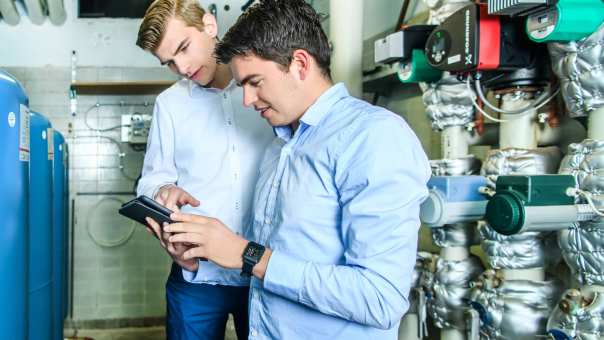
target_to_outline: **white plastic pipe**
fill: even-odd
[[[29,17],[32,23],[37,24],[35,25],[40,25],[44,22],[45,18],[46,6],[46,0],[22,0],[25,6]]]
[[[468,151],[469,147],[468,142],[469,142],[468,133],[462,126],[450,126],[445,128],[442,132],[441,137],[441,146],[444,159],[454,159],[463,157],[468,155]]]
[[[64,0],[46,0],[48,7],[48,15],[50,20],[52,24],[57,25],[62,25],[65,21],[67,16],[63,1]]]
[[[445,247],[440,249],[440,256],[443,260],[448,261],[462,261],[468,258],[470,253],[469,254],[469,249],[464,247]]]
[[[541,281],[545,281],[545,269],[542,267],[536,267],[538,268],[518,269],[503,269],[502,271],[504,279],[510,281],[520,280]]]
[[[362,62],[363,40],[363,0],[330,0],[330,38],[333,48],[331,63],[332,77],[335,82],[344,82],[349,90],[350,94],[358,98],[362,97]]]
[[[536,110],[531,109],[522,113],[516,114],[501,114],[500,118],[505,121],[500,124],[500,136],[499,145],[500,149],[509,148],[536,149],[537,145],[537,141],[538,127],[536,121]],[[502,109],[511,111],[520,109],[526,106],[533,101],[513,94],[505,94],[502,100]]]
[[[587,204],[583,205],[574,204],[576,205],[539,206],[528,206],[524,208],[525,212],[525,217],[524,224],[518,233],[536,231],[544,232],[545,231],[556,231],[569,228],[574,222],[580,221],[589,220],[595,217],[595,215]]]
[[[452,224],[462,222],[478,221],[484,217],[488,201],[486,199],[481,201],[453,202],[448,202],[442,193],[436,189],[430,190],[428,198],[424,201],[420,207],[420,220],[430,228],[441,227],[447,224]]]
[[[593,111],[589,113],[588,124],[588,138],[598,140],[604,140],[604,107],[600,107],[600,108]]]
[[[419,321],[418,314],[414,313],[407,313],[402,320],[399,327],[398,334],[398,340],[422,340],[419,336]]]
[[[17,25],[20,21],[20,16],[15,5],[14,0],[0,0],[0,14],[2,15],[2,19],[9,25]]]

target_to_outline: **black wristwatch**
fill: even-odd
[[[265,251],[265,247],[257,243],[250,241],[247,245],[242,255],[243,263],[242,271],[240,276],[251,276],[253,268],[260,260]]]

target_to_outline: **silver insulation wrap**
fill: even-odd
[[[604,220],[599,220],[575,223],[568,229],[563,230],[558,233],[560,247],[562,251],[562,255],[570,268],[576,280],[583,285],[604,285]],[[586,140],[581,143],[569,145],[569,153],[563,160],[560,167],[560,174],[572,174],[576,179],[579,188],[592,194],[594,204],[601,209],[604,204],[604,141]],[[585,204],[584,200],[578,201]]]
[[[473,121],[474,111],[472,100],[474,93],[468,89],[465,83],[459,81],[456,76],[445,73],[442,79],[434,83],[426,83],[421,85],[424,92],[422,98],[426,108],[426,112],[432,123],[432,128],[436,130],[441,130],[449,126],[463,126]]]
[[[459,223],[447,225],[441,228],[431,228],[431,233],[434,244],[441,248],[450,247],[468,247],[480,243],[479,233],[477,232],[476,223]]]
[[[438,25],[442,23],[445,19],[458,10],[463,7],[471,3],[470,1],[466,0],[424,0],[426,4],[429,8],[429,16],[427,24],[434,25]]]
[[[462,330],[466,328],[464,312],[468,308],[470,308],[467,302],[470,295],[470,282],[478,277],[484,269],[479,259],[473,255],[463,261],[446,261],[441,258],[437,260],[432,291],[433,295],[429,305],[429,314],[433,319],[436,326],[440,328],[454,328]]]
[[[604,23],[598,30],[584,39],[567,43],[552,43],[548,44],[553,70],[560,79],[561,92],[571,117],[586,116],[590,111],[604,106]]]
[[[538,335],[545,335],[547,322],[550,312],[554,307],[562,291],[561,284],[556,281],[547,281],[539,282],[519,280],[511,281],[506,281],[493,270],[487,270],[474,284],[470,298],[473,308],[479,312],[481,323],[481,339],[496,339],[533,340]]]
[[[432,171],[432,175],[437,176],[456,176],[475,175],[480,172],[481,165],[481,161],[473,155],[469,155],[465,157],[453,159],[446,159],[430,160],[430,164]]]
[[[522,269],[549,266],[559,261],[558,249],[551,246],[555,238],[555,233],[528,232],[510,236],[501,235],[482,222],[478,228],[482,239],[481,247],[487,256],[490,267],[497,269]],[[556,173],[561,157],[560,151],[556,146],[531,150],[508,148],[510,149],[494,150],[489,153],[482,169],[482,175],[488,176],[523,174],[529,175],[536,174]],[[494,188],[494,179],[489,179],[489,185]]]

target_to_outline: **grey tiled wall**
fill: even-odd
[[[70,152],[70,199],[74,205],[73,234],[69,235],[73,242],[73,280],[70,285],[73,296],[72,310],[73,320],[89,320],[154,317],[165,315],[164,284],[171,262],[152,236],[143,228],[118,215],[117,210],[121,203],[133,197],[129,195],[101,195],[102,192],[133,192],[133,180],[140,174],[144,153],[134,150],[124,143],[115,143],[111,139],[120,141],[120,129],[100,133],[90,130],[83,121],[88,110],[88,122],[94,129],[120,125],[122,113],[151,112],[155,96],[77,96],[77,114],[71,115],[69,103],[69,87],[71,80],[71,69],[56,67],[41,68],[8,68],[8,72],[12,74],[23,84],[30,99],[30,108],[43,114],[51,120],[52,125],[66,137]],[[77,68],[77,81],[160,80],[171,80],[176,78],[163,68]],[[94,107],[95,103],[110,104],[125,104]],[[130,105],[147,102],[148,106]],[[125,153],[120,162],[120,153]],[[120,163],[125,167],[120,170]]]

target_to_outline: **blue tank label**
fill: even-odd
[[[19,152],[19,161],[30,162],[30,114],[27,106],[20,104],[20,129]]]

